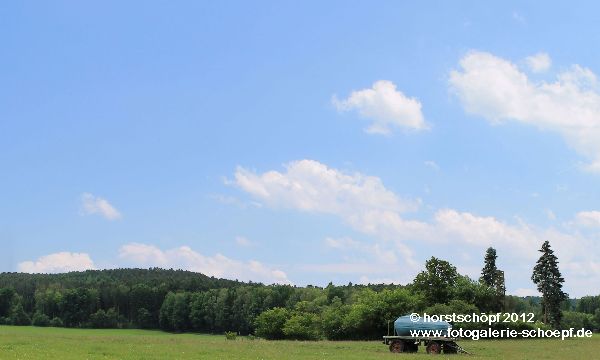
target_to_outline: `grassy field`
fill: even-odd
[[[311,342],[252,340],[242,338],[232,341],[226,340],[224,336],[187,334],[170,334],[158,331],[134,330],[101,330],[0,326],[0,359],[253,359],[351,359],[361,360],[372,359],[420,359],[429,358],[422,348],[417,354],[393,354],[380,342],[352,342],[348,341],[336,342],[327,341]],[[436,358],[501,359],[591,359],[600,357],[600,337],[596,335],[592,338],[561,340],[554,339],[540,340],[460,341],[461,346],[476,355],[440,355]]]

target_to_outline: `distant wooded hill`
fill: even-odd
[[[0,324],[108,328],[126,327],[159,328],[170,331],[189,331],[219,333],[231,331],[243,334],[256,334],[265,338],[318,339],[376,339],[385,334],[388,321],[404,314],[413,312],[444,313],[461,313],[496,311],[517,312],[534,312],[538,318],[541,314],[540,297],[499,296],[494,289],[456,273],[451,279],[444,279],[434,287],[422,286],[417,280],[405,286],[380,284],[335,286],[329,283],[328,287],[275,285],[220,279],[189,271],[153,268],[149,269],[119,269],[50,274],[0,273]],[[571,300],[564,305],[566,323],[592,328],[598,327],[595,321],[600,320],[600,296],[591,296],[578,300]]]

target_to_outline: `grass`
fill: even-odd
[[[342,360],[395,359],[428,359],[422,347],[417,354],[392,354],[382,342],[370,341],[342,341],[338,342],[324,341],[313,342],[250,340],[239,336],[236,340],[226,340],[224,335],[172,334],[159,331],[139,330],[102,330],[0,326],[0,359],[166,359],[236,359],[243,360],[278,359],[338,359]],[[591,359],[600,357],[600,336],[596,335],[592,338],[571,339],[563,341],[559,339],[480,341],[463,341],[458,343],[476,355],[472,356],[458,355],[441,355],[436,358],[473,359]]]

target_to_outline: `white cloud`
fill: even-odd
[[[579,225],[585,226],[588,227],[600,227],[600,211],[583,211],[578,213],[577,213],[575,217],[575,222]]]
[[[116,220],[122,217],[119,211],[105,199],[93,195],[89,193],[85,193],[81,195],[82,210],[83,214],[91,215],[92,214],[98,214],[109,220]]]
[[[355,110],[363,117],[372,121],[371,125],[365,129],[367,133],[378,134],[388,134],[392,132],[392,127],[402,128],[416,130],[423,130],[430,127],[425,121],[421,110],[422,104],[415,98],[409,98],[396,89],[396,85],[390,81],[381,80],[374,83],[372,88],[365,89],[357,91],[353,91],[347,99],[339,100],[334,96],[332,102],[339,112]]]
[[[295,209],[299,211],[334,215],[359,232],[370,235],[372,243],[363,243],[350,238],[325,238],[325,246],[339,251],[345,262],[339,263],[305,265],[302,270],[341,274],[379,274],[386,276],[381,272],[401,271],[404,277],[414,276],[422,265],[413,249],[422,248],[429,249],[427,254],[442,257],[462,254],[467,249],[483,254],[484,248],[494,246],[506,261],[507,278],[520,278],[524,272],[530,273],[529,265],[534,264],[539,255],[538,250],[545,240],[549,240],[562,262],[566,264],[577,262],[585,269],[598,262],[598,251],[591,250],[582,253],[581,249],[594,249],[594,242],[578,233],[570,233],[553,228],[539,228],[517,218],[511,224],[491,216],[483,216],[453,209],[438,209],[430,220],[414,220],[406,219],[407,214],[417,210],[419,201],[402,199],[384,186],[379,178],[358,173],[350,174],[311,160],[303,160],[288,163],[284,172],[270,171],[260,174],[237,167],[234,184],[271,208]],[[476,255],[474,260],[455,264],[464,269],[474,269],[480,266]],[[574,273],[565,265],[567,282],[576,284]],[[587,291],[582,283],[574,287],[576,293],[581,294]]]
[[[206,256],[199,253],[186,246],[166,250],[162,250],[155,246],[141,243],[130,243],[121,247],[119,251],[119,256],[123,261],[140,266],[154,266],[166,268],[174,268],[187,270],[202,273],[209,276],[213,276],[222,278],[237,279],[241,281],[251,281],[269,283],[291,284],[288,279],[286,273],[278,269],[270,268],[255,260],[245,261],[240,261],[229,258],[221,254],[217,254],[213,256]]]
[[[500,123],[511,120],[535,126],[541,130],[557,132],[565,138],[566,142],[578,152],[591,160],[586,169],[593,171],[600,171],[600,94],[597,90],[597,80],[595,74],[589,69],[576,65],[558,75],[554,82],[534,82],[514,64],[509,61],[485,52],[472,51],[460,60],[460,70],[451,71],[449,81],[451,88],[461,101],[466,111],[472,114],[479,115],[494,123]]]
[[[312,160],[301,160],[287,164],[285,173],[274,171],[257,174],[240,167],[236,170],[234,183],[240,188],[273,208],[290,208],[306,212],[323,213],[337,216],[358,231],[383,238],[396,241],[399,234],[412,236],[426,231],[426,225],[418,221],[402,219],[401,214],[414,211],[419,207],[420,200],[410,200],[402,199],[384,187],[379,178],[358,173],[346,173]],[[408,259],[412,258],[413,252],[402,243],[397,241],[397,249]]]
[[[425,241],[431,243],[446,243],[451,241],[478,246],[503,245],[522,249],[533,250],[541,243],[533,230],[524,224],[513,226],[503,223],[492,217],[480,217],[467,212],[460,212],[450,209],[441,209],[436,212],[433,220],[429,222],[404,219],[403,214],[417,210],[420,201],[402,199],[385,187],[379,178],[358,173],[348,174],[311,160],[302,160],[287,164],[285,173],[274,171],[257,174],[238,167],[235,176],[237,186],[274,208],[290,208],[308,212],[333,214],[339,217],[353,228],[363,233],[394,243],[398,252],[404,256],[405,261],[416,265],[412,259],[414,252],[407,246],[406,241]],[[351,239],[330,239],[325,240],[329,247],[348,248],[363,246]],[[390,258],[394,253],[388,250]]]
[[[39,257],[36,261],[25,261],[18,264],[18,272],[35,273],[61,273],[73,271],[82,271],[90,269],[95,269],[94,263],[87,253],[59,252]]]
[[[345,173],[313,160],[301,160],[288,163],[286,167],[286,172],[271,171],[261,174],[257,174],[240,167],[236,170],[234,183],[243,190],[272,207],[291,208],[309,212],[318,212],[339,215],[349,219],[355,216],[357,211],[363,215],[372,212],[388,212],[401,213],[417,210],[420,201],[401,199],[391,191],[385,188],[378,177],[364,175],[360,173]]]
[[[290,208],[308,212],[333,214],[339,217],[356,230],[381,239],[393,241],[406,259],[412,258],[413,252],[404,242],[411,240],[426,241],[430,243],[458,242],[482,247],[498,244],[530,250],[535,249],[541,242],[535,231],[522,222],[515,226],[504,223],[492,217],[482,217],[466,212],[461,212],[451,209],[437,210],[431,222],[404,219],[403,214],[417,210],[419,201],[402,199],[385,187],[379,178],[358,173],[348,174],[312,160],[302,160],[288,164],[284,173],[273,171],[257,174],[238,167],[235,176],[237,186],[274,208]],[[356,248],[364,245],[347,238],[338,239],[328,238],[325,243],[330,247],[345,248]]]
[[[517,225],[509,225],[500,221],[493,217],[485,217],[477,216],[467,212],[461,212],[451,209],[443,209],[436,212],[435,216],[436,234],[440,235],[447,241],[457,241],[482,247],[495,246],[510,248],[514,250],[520,250],[519,254],[528,254],[535,257],[535,250],[542,242],[537,235],[535,230],[531,229],[528,225],[522,222]]]
[[[548,54],[544,53],[539,53],[525,58],[526,63],[532,72],[537,73],[541,73],[547,71],[551,66],[551,60]]]

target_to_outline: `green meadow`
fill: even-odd
[[[174,334],[150,330],[125,330],[115,329],[105,330],[0,326],[0,359],[214,359],[348,359],[421,359],[429,357],[421,347],[418,354],[391,354],[385,345],[376,341],[271,341],[240,337],[235,340],[226,340],[225,336],[200,334]],[[449,358],[488,359],[591,359],[598,355],[600,347],[600,337],[596,334],[593,338],[571,339],[563,341],[555,339],[535,340],[463,341],[459,344],[475,355],[436,355],[441,359]]]

